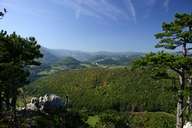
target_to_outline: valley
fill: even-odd
[[[85,52],[68,50],[64,50],[50,49],[44,47],[43,46],[41,50],[44,56],[42,60],[41,61],[42,63],[40,67],[34,67],[33,71],[32,69],[32,74],[31,79],[35,78],[38,76],[51,74],[61,70],[65,70],[78,69],[101,67],[99,68],[115,68],[126,67],[132,63],[135,59],[140,57],[144,55],[144,53],[134,52],[95,52],[89,53],[91,52]]]

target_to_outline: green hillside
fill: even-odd
[[[65,57],[63,58],[58,61],[53,65],[52,66],[53,68],[57,67],[61,67],[63,69],[78,69],[82,67],[81,64],[82,63],[78,60],[72,57]]]
[[[150,76],[151,72],[133,71],[125,68],[109,69],[93,68],[95,69],[88,69],[65,71],[61,71],[49,76],[43,77],[31,83],[30,85],[26,86],[26,90],[28,95],[43,95],[46,93],[54,93],[62,97],[69,96],[70,102],[73,108],[78,110],[82,110],[95,112],[99,112],[110,109],[120,111],[126,111],[137,112],[148,111],[152,112],[157,111],[174,112],[176,104],[176,97],[171,81],[167,80],[153,80]]]
[[[137,53],[139,54],[134,53],[136,54],[124,55],[119,54],[115,55],[97,55],[88,60],[87,62],[98,65],[105,65],[110,66],[114,65],[116,66],[120,65],[122,66],[126,66],[130,64],[136,59],[142,56],[144,54],[139,53],[141,54]]]
[[[55,64],[66,65],[68,66],[73,65],[79,65],[80,63],[81,62],[72,57],[66,57],[64,58],[57,63]]]

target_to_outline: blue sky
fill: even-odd
[[[192,12],[192,0],[0,0],[0,9],[7,8],[8,12],[2,21],[0,20],[1,29],[7,30],[10,33],[14,31],[25,37],[34,36],[42,46],[57,49],[65,49],[87,51],[135,51],[144,52],[155,51],[154,46],[156,42],[153,35],[156,33],[161,31],[161,23],[164,21],[171,21],[176,12]]]

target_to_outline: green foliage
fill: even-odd
[[[174,49],[180,46],[184,45],[188,43],[192,43],[192,14],[182,13],[184,14],[178,13],[177,13],[173,22],[167,23],[164,22],[162,25],[163,32],[159,33],[158,32],[155,36],[158,40],[159,38],[159,43],[155,46],[158,47],[162,47],[168,49]]]
[[[178,53],[180,54],[173,54],[161,52],[157,53],[152,53],[147,55],[141,59],[135,62],[136,68],[137,66],[141,67],[143,66],[148,68],[149,67],[153,69],[156,73],[157,76],[161,76],[158,78],[166,78],[166,79],[170,78],[169,73],[170,75],[170,70],[176,74],[179,82],[178,94],[177,115],[177,128],[182,128],[184,123],[183,121],[184,119],[184,107],[186,103],[183,92],[187,85],[187,81],[191,79],[192,58],[188,56],[189,52],[191,49],[188,44],[192,44],[192,14],[188,14],[184,13],[182,14],[176,13],[175,18],[172,22],[168,23],[163,23],[162,26],[163,31],[159,33],[155,34],[156,39],[158,39],[158,42],[156,46],[158,48],[162,48],[166,49],[177,50],[176,48],[181,47],[183,48]],[[190,101],[189,105],[187,104],[188,108],[189,108],[191,112],[192,108],[191,104],[192,98],[190,94],[188,100]],[[189,85],[191,84],[189,81]]]
[[[100,121],[100,122],[96,124],[95,128],[129,128],[129,119],[127,114],[125,113],[109,112],[105,112],[107,113],[103,113],[99,115]]]
[[[0,89],[0,109],[2,109],[1,105],[2,107],[3,100],[6,104],[8,110],[10,105],[15,109],[17,96],[18,94],[17,89],[24,86],[28,81],[29,71],[29,67],[32,65],[38,65],[40,64],[38,60],[37,59],[43,56],[40,52],[40,45],[37,44],[37,42],[34,37],[24,38],[21,37],[15,33],[9,35],[6,31],[1,31],[0,36]]]
[[[92,128],[171,128],[175,127],[175,117],[174,115],[162,112],[140,112],[126,113],[116,112],[111,111],[109,112],[104,112],[90,118],[94,118],[91,120],[96,120],[96,125],[91,125]]]
[[[89,116],[87,122],[88,125],[89,123],[89,126],[94,128],[95,127],[98,122],[99,124],[100,119],[98,115],[94,115],[96,116]]]
[[[84,116],[77,112],[68,111],[62,112],[64,111],[60,111],[60,113],[52,115],[47,115],[43,113],[40,112],[28,111],[25,114],[22,112],[17,113],[18,117],[17,116],[18,123],[19,124],[17,124],[19,128],[26,128],[30,127],[39,128],[88,128],[88,124],[84,121]],[[3,128],[15,128],[15,125],[12,124],[12,120],[10,118],[10,114],[6,113],[4,113],[2,119],[0,119],[0,127]]]
[[[70,103],[74,109],[92,112],[100,112],[106,110],[111,109],[119,111],[159,111],[174,112],[176,104],[176,94],[173,90],[173,86],[170,80],[155,80],[150,77],[152,71],[134,71],[127,69],[119,68],[121,69],[103,69],[98,68],[94,69],[87,69],[68,71],[64,71],[56,73],[50,76],[43,77],[35,81],[26,87],[27,94],[33,96],[38,96],[43,95],[47,93],[53,93],[65,98],[65,95],[69,95]]]
[[[66,128],[88,128],[88,123],[87,125],[86,121],[88,117],[85,115],[78,112],[72,111],[68,111],[70,112],[65,113],[65,124]]]
[[[175,116],[167,113],[159,112],[153,112],[155,113],[148,112],[144,112],[142,113],[132,113],[129,117],[130,127],[133,128],[174,128],[175,126]]]
[[[190,69],[192,65],[192,58],[190,57],[184,57],[186,56],[172,54],[166,53],[162,51],[163,52],[154,53],[150,53],[146,55],[140,59],[139,59],[134,62],[134,66],[137,68],[140,67],[153,69],[153,71],[157,71],[158,75],[160,75],[165,78],[169,78],[169,76],[170,70],[177,73],[180,74],[183,72],[179,69],[186,68],[184,69],[190,71]],[[171,69],[169,70],[166,69]]]

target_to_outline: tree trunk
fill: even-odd
[[[188,103],[188,112],[191,113],[192,111],[192,76],[190,76],[189,81],[189,90]],[[192,32],[192,26],[189,26],[189,31]]]
[[[0,112],[1,112],[3,107],[3,103],[1,102],[3,102],[2,97],[1,93],[2,94],[0,91]]]
[[[10,109],[10,101],[9,103],[10,98],[7,94],[5,97],[6,110],[9,111]]]
[[[14,125],[15,128],[19,128],[18,121],[17,120],[16,107],[17,96],[15,94],[12,98],[11,104],[12,106],[13,115]]]
[[[184,116],[183,118],[184,103],[184,98],[183,94],[185,82],[185,77],[184,72],[180,77],[179,75],[180,82],[180,86],[178,92],[178,96],[177,111],[176,128],[183,128],[184,122],[184,118],[183,120]]]
[[[192,111],[192,78],[190,78],[189,81],[189,86],[188,84],[189,91],[188,102],[187,100],[188,106],[188,112],[191,113]]]

